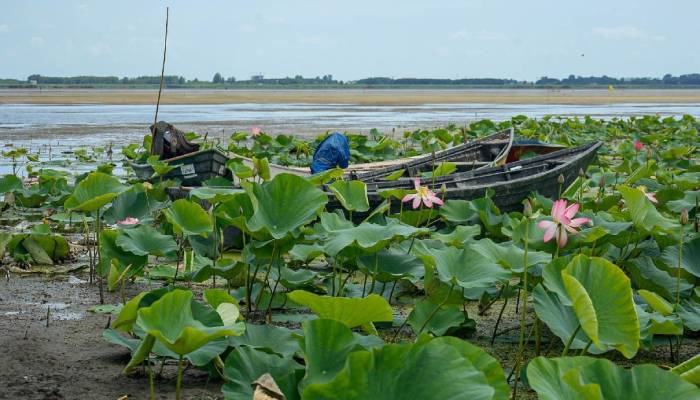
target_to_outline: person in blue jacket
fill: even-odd
[[[314,174],[337,167],[346,168],[349,166],[350,152],[348,139],[342,134],[338,132],[333,132],[324,139],[317,147],[313,156],[313,161],[311,165],[311,173]]]

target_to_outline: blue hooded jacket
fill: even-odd
[[[315,150],[311,167],[311,173],[314,174],[337,167],[346,168],[349,166],[350,153],[349,148],[349,143],[346,137],[342,134],[338,132],[333,132],[322,141]]]

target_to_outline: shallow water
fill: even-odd
[[[700,104],[653,104],[627,104],[595,105],[497,104],[439,104],[388,106],[373,106],[342,104],[235,104],[213,105],[164,105],[160,108],[159,119],[174,123],[184,130],[193,130],[217,138],[226,138],[236,131],[248,131],[253,124],[260,126],[270,134],[287,133],[309,136],[331,130],[366,132],[373,127],[383,131],[436,127],[452,123],[463,125],[478,119],[504,120],[519,114],[539,118],[547,115],[580,116],[589,115],[596,118],[624,117],[633,115],[656,114],[664,116],[679,116],[686,114],[700,117]],[[129,143],[140,142],[153,118],[154,105],[48,105],[0,104],[0,142],[4,146],[28,147],[32,153],[38,153],[42,161],[68,159],[72,157],[68,152],[83,147],[114,145],[114,154],[118,155],[122,146]],[[7,160],[0,160],[0,175],[13,171]],[[70,168],[83,169],[74,163]]]

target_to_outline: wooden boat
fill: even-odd
[[[232,172],[226,167],[226,163],[229,159],[225,153],[218,149],[212,148],[183,155],[163,160],[162,161],[174,166],[175,168],[163,175],[163,179],[175,179],[181,182],[182,186],[201,186],[205,180],[217,177],[223,177],[228,179],[232,179]],[[150,180],[155,170],[148,164],[134,163],[133,161],[130,165],[134,171],[138,179],[146,181]]]
[[[357,164],[352,165],[347,169],[346,178],[361,180],[366,182],[384,177],[402,169],[411,173],[428,171],[442,162],[450,162],[456,165],[458,172],[493,165],[501,165],[506,162],[514,137],[514,129],[510,128],[485,137],[436,152],[434,156],[430,154],[399,159]],[[289,173],[302,176],[310,176],[309,168],[283,166],[270,163],[270,171],[272,176],[282,173]],[[242,156],[232,154],[230,158],[238,158],[251,168],[254,160]]]
[[[441,188],[445,187],[444,200],[457,199],[467,200],[484,197],[488,189],[493,190],[492,200],[503,212],[522,208],[521,202],[532,192],[537,192],[547,197],[555,198],[559,195],[560,187],[558,180],[560,175],[564,177],[564,182],[561,186],[565,189],[577,178],[580,170],[585,171],[588,165],[593,161],[603,142],[595,142],[583,146],[562,149],[543,155],[511,163],[438,177],[433,180],[424,180],[422,184],[429,187],[440,196]],[[385,201],[381,194],[382,191],[394,189],[414,189],[414,183],[412,178],[402,178],[395,181],[376,181],[367,183],[368,197],[371,209]],[[341,205],[332,198],[327,208],[332,209]]]
[[[349,178],[368,182],[384,178],[403,169],[405,175],[414,176],[422,172],[427,172],[443,162],[450,162],[456,166],[456,172],[464,172],[479,168],[504,164],[511,149],[514,137],[513,127],[485,137],[481,138],[430,154],[410,158],[377,163],[353,165],[349,169]]]

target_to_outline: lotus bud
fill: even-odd
[[[584,178],[586,175],[583,169],[581,167],[579,170],[579,177]]]
[[[532,205],[530,199],[528,198],[523,201],[524,208],[523,213],[528,218],[532,216],[533,212]]]
[[[563,185],[565,181],[565,178],[563,174],[560,174],[558,178],[558,183],[561,185]]]
[[[445,195],[447,190],[447,187],[445,183],[443,183],[440,188],[440,192],[442,197],[444,198]]]
[[[653,156],[653,152],[651,148],[647,148],[646,155],[647,159],[651,159]]]
[[[603,174],[602,173],[598,181],[598,187],[601,188],[605,187],[606,180],[605,179],[605,175]]]
[[[689,219],[689,214],[687,209],[683,209],[680,215],[680,223],[681,225],[685,225],[688,223]]]

